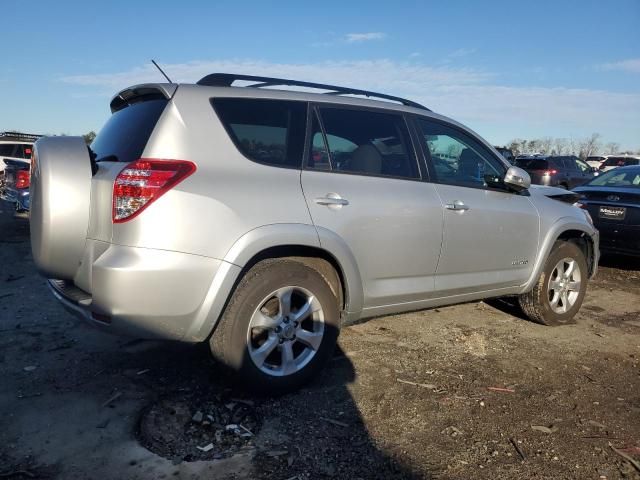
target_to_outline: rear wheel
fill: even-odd
[[[582,250],[573,243],[565,241],[557,241],[535,286],[532,291],[519,296],[519,303],[525,314],[534,322],[546,325],[559,325],[569,323],[578,311],[583,301],[586,290],[588,278],[588,270],[586,261]]]
[[[304,263],[289,259],[277,259],[260,262],[248,271],[238,285],[210,341],[211,350],[215,358],[232,371],[243,387],[268,393],[282,393],[299,387],[313,377],[322,368],[332,353],[339,333],[339,303],[329,284],[319,272]]]

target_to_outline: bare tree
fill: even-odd
[[[584,159],[596,153],[601,148],[601,144],[600,140],[601,136],[599,133],[593,133],[591,136],[583,140],[579,144],[579,154],[578,154],[581,159]]]
[[[555,138],[553,142],[554,148],[556,154],[561,155],[569,153],[570,146],[569,141],[568,139],[564,138]]]
[[[606,154],[615,154],[619,152],[620,151],[620,147],[619,143],[615,142],[610,142],[605,145],[604,150]]]
[[[552,138],[550,137],[544,137],[540,139],[539,138],[538,142],[541,153],[550,154],[551,154],[552,146],[554,142]]]

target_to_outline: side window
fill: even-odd
[[[577,158],[575,158],[575,163],[578,169],[583,173],[591,171],[591,167],[588,164],[581,160]]]
[[[257,162],[275,166],[300,168],[302,162],[306,124],[307,103],[299,102],[260,99],[234,98],[216,98],[211,101],[215,110],[237,148],[248,158]]]
[[[336,108],[319,108],[328,146],[331,171],[357,173],[368,175],[407,178],[419,178],[417,162],[411,146],[409,134],[402,115],[375,112],[364,110],[355,110]],[[318,132],[314,129],[312,139],[313,143],[312,152],[321,150],[325,144],[319,140]],[[315,146],[320,145],[320,150]]]
[[[12,144],[0,144],[0,157],[13,157],[15,148],[18,145]]]
[[[468,135],[459,130],[434,121],[418,118],[417,123],[430,155],[437,179],[440,183],[479,188],[487,187],[489,183],[495,183],[503,179],[506,167],[489,152],[485,147]]]

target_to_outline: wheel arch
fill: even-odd
[[[593,277],[596,273],[599,254],[599,238],[597,230],[590,228],[586,225],[578,222],[573,218],[561,218],[552,225],[542,242],[540,251],[531,275],[528,281],[523,287],[521,291],[522,293],[530,291],[535,285],[539,276],[544,268],[547,259],[552,250],[555,243],[559,240],[569,241],[576,244],[584,253],[589,271],[589,278]]]
[[[211,300],[200,317],[187,335],[190,339],[198,341],[204,340],[211,335],[236,287],[243,276],[251,267],[264,259],[292,257],[318,270],[329,282],[341,303],[344,320],[358,317],[363,307],[363,289],[360,275],[354,256],[344,241],[334,233],[324,229],[317,229],[313,225],[299,224],[274,224],[259,227],[248,232],[236,241],[222,260],[223,266],[214,278],[208,296]]]

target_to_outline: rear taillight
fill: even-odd
[[[21,189],[29,188],[30,184],[30,171],[26,170],[19,170],[16,175],[15,186],[16,188]]]
[[[551,170],[545,170],[543,173],[543,175],[550,176],[548,175],[553,175],[557,173],[557,170],[553,169]]]
[[[139,214],[154,201],[191,174],[196,171],[196,165],[190,161],[176,160],[162,160],[142,158],[127,165],[117,176],[113,188],[113,206],[112,219],[114,223],[126,222]]]

